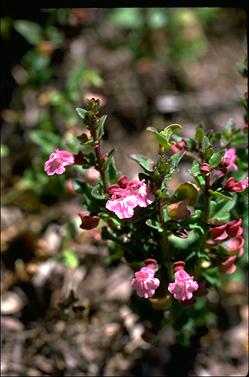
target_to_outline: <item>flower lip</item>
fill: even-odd
[[[224,224],[212,227],[209,231],[211,235],[214,240],[223,240],[227,238],[228,236],[227,232],[226,231],[227,225],[226,223]]]

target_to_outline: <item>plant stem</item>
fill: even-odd
[[[169,262],[169,256],[170,258],[169,251],[169,246],[168,235],[167,226],[165,222],[164,223],[163,208],[163,204],[162,199],[159,198],[157,204],[158,202],[158,207],[159,217],[163,230],[162,239],[161,244],[162,242],[162,248],[163,260],[165,263]]]
[[[205,177],[205,181],[204,198],[204,208],[203,212],[202,219],[204,222],[208,222],[210,211],[210,193],[209,195],[210,182],[209,175],[206,175]]]
[[[209,219],[210,211],[210,193],[209,195],[210,180],[209,175],[206,175],[205,178],[205,186],[203,194],[204,194],[204,207],[202,217],[202,221],[205,223],[207,223]],[[208,232],[206,232],[201,236],[200,241],[200,250],[204,250],[206,242],[208,236]],[[199,259],[197,263],[196,270],[196,277],[200,276],[201,272],[201,259]]]
[[[97,140],[96,133],[95,124],[91,124],[90,129],[91,135],[93,138],[95,145],[94,143],[94,147],[95,155],[97,160],[97,164],[96,167],[99,172],[100,173],[103,184],[104,190],[106,193],[107,189],[107,185],[105,172],[103,169],[103,160],[100,147],[100,140]]]

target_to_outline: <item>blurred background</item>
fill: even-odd
[[[48,177],[43,170],[44,163],[55,146],[67,149],[73,153],[77,151],[76,138],[82,128],[75,107],[84,107],[85,98],[100,97],[102,114],[107,114],[103,150],[117,149],[116,162],[118,168],[131,179],[137,175],[137,164],[128,158],[129,153],[141,153],[154,157],[158,150],[153,136],[144,130],[150,125],[160,130],[170,123],[180,123],[183,127],[181,135],[193,137],[196,125],[202,121],[208,129],[220,130],[230,122],[242,128],[244,123],[241,99],[247,89],[245,79],[239,73],[240,65],[247,55],[246,14],[243,9],[227,8],[123,8],[103,9],[99,8],[65,9],[41,9],[29,16],[24,12],[4,12],[1,18],[2,55],[1,104],[1,250],[1,287],[2,375],[26,375],[31,376],[54,375],[143,375],[246,375],[248,350],[247,339],[247,300],[245,278],[238,274],[223,287],[219,297],[214,291],[211,300],[216,306],[215,320],[211,321],[208,331],[198,337],[191,347],[184,351],[185,357],[179,365],[182,348],[175,344],[173,332],[166,325],[153,346],[144,339],[145,326],[129,307],[131,292],[129,282],[132,272],[126,263],[113,266],[108,258],[106,242],[101,241],[98,229],[88,231],[80,230],[78,214],[83,208],[82,199],[73,193],[68,172],[62,176]],[[78,173],[90,182],[95,179],[89,172]]]

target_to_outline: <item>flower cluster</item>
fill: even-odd
[[[109,187],[109,193],[111,197],[106,203],[106,208],[114,213],[121,219],[127,218],[131,218],[134,214],[134,208],[138,206],[141,207],[146,207],[152,203],[155,199],[154,194],[150,192],[146,184],[144,179],[141,181],[134,179],[130,181],[127,180],[126,175],[119,178],[117,183]]]
[[[221,244],[224,249],[230,256],[220,263],[220,267],[223,272],[227,273],[232,273],[237,269],[234,263],[236,259],[244,254],[244,240],[243,235],[242,218],[230,221],[219,226],[215,226],[209,230],[212,238],[215,242],[227,240]],[[232,237],[229,240],[228,237]]]

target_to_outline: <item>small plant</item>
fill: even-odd
[[[246,175],[248,155],[246,127],[238,128],[230,122],[221,132],[206,131],[202,123],[197,126],[194,138],[184,138],[176,134],[181,131],[182,125],[172,124],[159,131],[149,126],[146,131],[153,132],[158,143],[158,156],[155,160],[140,154],[131,154],[130,158],[137,162],[143,171],[138,173],[137,179],[129,179],[117,170],[114,159],[115,149],[104,155],[101,150],[101,140],[104,134],[106,115],[100,116],[100,101],[93,98],[86,101],[85,108],[75,109],[83,122],[84,131],[78,136],[79,148],[73,153],[55,148],[45,163],[44,169],[48,175],[60,175],[75,165],[99,173],[91,183],[73,177],[73,189],[82,196],[85,209],[80,214],[82,229],[91,229],[100,226],[103,240],[111,240],[109,262],[114,265],[120,261],[129,263],[135,274],[130,283],[137,295],[135,309],[156,333],[165,322],[171,324],[175,329],[178,341],[186,346],[198,326],[205,326],[215,322],[215,314],[210,311],[208,305],[208,292],[220,287],[234,273],[239,271],[245,252],[244,227],[248,225],[247,207],[245,191],[248,187],[248,179]],[[168,183],[179,170],[184,160],[191,161],[190,180],[182,183],[171,192]]]

